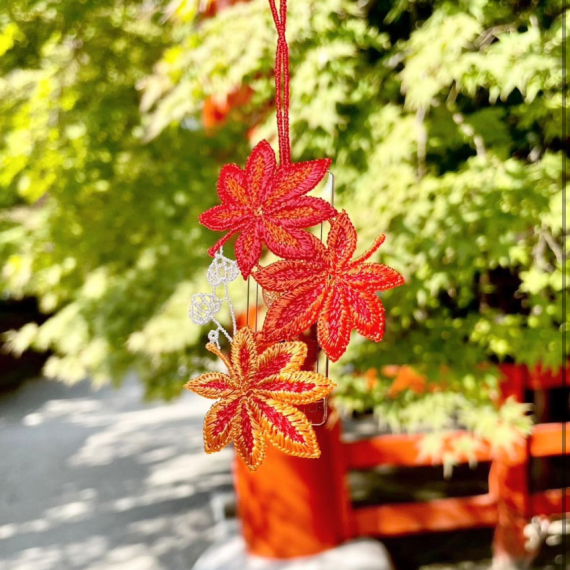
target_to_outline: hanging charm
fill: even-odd
[[[384,235],[379,236],[367,252],[354,259],[358,235],[347,213],[334,208],[334,177],[330,171],[331,159],[292,163],[289,130],[289,52],[286,39],[287,1],[268,0],[278,35],[275,63],[275,102],[279,148],[279,164],[269,142],[262,141],[253,149],[243,169],[234,164],[223,166],[218,180],[217,191],[221,203],[200,215],[200,222],[212,231],[226,232],[208,252],[214,258],[206,274],[212,293],[198,293],[191,299],[190,318],[198,325],[215,324],[216,328],[208,332],[209,343],[206,348],[220,358],[227,368],[227,373],[210,372],[191,380],[184,387],[204,397],[217,400],[206,416],[204,427],[205,450],[208,454],[218,451],[233,441],[237,452],[251,471],[258,469],[265,457],[267,442],[287,454],[307,458],[318,458],[320,453],[313,425],[296,406],[324,401],[323,426],[328,414],[327,397],[335,386],[328,377],[329,360],[337,361],[346,350],[353,330],[378,343],[382,338],[385,326],[384,307],[375,293],[401,285],[404,279],[397,271],[385,265],[369,261],[384,241]],[[260,287],[268,310],[261,332],[257,332],[257,311],[254,332],[247,326],[238,330],[227,286],[241,274],[248,284],[248,318],[250,276],[256,281],[255,299],[257,308]],[[307,358],[307,344],[295,339],[315,323],[318,343],[325,353],[325,375],[319,374],[319,359],[317,350],[316,372],[300,370]],[[224,303],[228,303],[233,327],[232,336],[223,328],[216,316]],[[324,193],[331,193],[330,202],[308,195],[329,173]],[[266,267],[259,265],[265,248],[282,259]],[[236,235],[234,262],[223,255],[223,245]],[[220,347],[220,333],[230,343],[230,355],[226,356]],[[306,230],[321,224],[321,241]],[[331,224],[325,246],[322,242],[324,221]],[[224,287],[224,297],[217,296],[218,287]]]
[[[193,295],[189,312],[189,316],[193,323],[202,326],[212,322],[218,327],[208,333],[208,340],[220,349],[219,336],[221,332],[232,343],[232,338],[216,318],[224,302],[228,305],[233,327],[233,335],[237,334],[237,326],[234,308],[229,296],[228,284],[239,277],[239,270],[236,262],[227,258],[223,254],[223,247],[216,253],[207,271],[207,280],[213,291],[209,294],[199,293]],[[216,291],[219,286],[224,286],[224,296],[219,298]]]
[[[208,251],[212,255],[235,234],[239,234],[235,247],[236,260],[245,279],[261,258],[263,245],[280,257],[291,259],[308,259],[316,253],[316,238],[304,230],[333,217],[337,213],[329,203],[319,198],[306,196],[322,180],[332,161],[325,159],[277,166],[275,154],[267,141],[261,141],[253,150],[243,171],[234,164],[223,166],[218,183],[218,193],[222,204],[214,207],[200,216],[200,222],[211,230],[228,232]]]
[[[397,271],[383,264],[367,262],[384,241],[385,235],[379,236],[369,250],[360,257],[353,259],[357,243],[357,233],[347,214],[343,211],[331,224],[326,247],[319,242],[318,254],[311,260],[288,260],[276,262],[254,273],[254,277],[264,290],[282,295],[270,305],[262,331],[268,340],[275,341],[293,338],[316,322],[318,343],[333,362],[340,358],[348,346],[351,331],[355,329],[363,336],[377,342],[382,339],[385,327],[384,308],[376,292],[390,289],[403,284],[403,278]]]
[[[267,441],[288,455],[317,459],[321,455],[314,431],[306,416],[294,405],[307,404],[321,400],[332,391],[334,385],[327,377],[313,372],[299,370],[307,355],[307,346],[302,342],[286,342],[273,345],[261,352],[259,343],[250,328],[242,328],[237,333],[232,343],[230,357],[225,356],[216,345],[208,344],[207,349],[217,355],[227,367],[229,374],[207,373],[189,381],[184,387],[206,398],[219,400],[206,415],[204,426],[205,451],[209,454],[220,450],[232,441],[241,457],[250,470],[256,470],[264,460]]]

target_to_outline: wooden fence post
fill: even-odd
[[[532,556],[525,548],[524,530],[530,519],[529,458],[529,442],[526,440],[508,452],[504,452],[495,458],[492,464],[489,480],[490,493],[496,498],[497,508],[497,523],[494,538],[494,546],[493,568],[499,570],[526,568]],[[519,401],[524,401],[524,394],[528,373],[525,367],[514,365],[503,365],[501,369],[505,377],[501,387],[503,400],[513,396]]]
[[[235,484],[242,530],[248,551],[257,555],[282,559],[313,555],[340,544],[350,537],[349,502],[346,484],[339,422],[330,419],[326,426],[315,428],[322,454],[319,459],[305,459],[288,456],[268,445],[265,461],[257,472],[251,473],[238,457],[235,463]]]

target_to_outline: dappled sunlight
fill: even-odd
[[[147,488],[145,492],[136,495],[123,497],[115,501],[110,502],[106,504],[108,508],[117,512],[124,512],[135,508],[149,506],[157,503],[190,497],[197,491],[194,485],[179,485],[174,487]]]
[[[23,424],[29,426],[39,425],[47,421],[59,418],[65,418],[71,422],[82,422],[85,418],[85,414],[93,415],[93,412],[99,412],[102,408],[101,403],[93,399],[87,398],[82,399],[60,400],[49,401],[36,412],[26,415],[22,420]]]
[[[141,453],[139,459],[141,463],[145,464],[149,464],[159,462],[170,458],[176,454],[177,450],[175,446],[170,446],[150,451],[147,453]]]
[[[107,428],[90,436],[77,454],[70,458],[70,465],[74,466],[107,464],[118,458],[122,458],[142,454],[142,462],[147,462],[148,453],[172,453],[175,449],[171,444],[183,438],[191,448],[202,447],[201,423],[203,415],[208,406],[201,400],[195,399],[190,407],[185,401],[170,405],[148,406],[141,410],[123,413],[119,421],[112,417]],[[78,423],[85,425],[89,418],[83,418]],[[188,429],[189,425],[201,428],[192,430]],[[149,441],[149,432],[153,435]],[[182,423],[180,427],[175,424]]]
[[[18,570],[49,570],[61,567],[61,563],[63,558],[63,554],[59,548],[55,547],[43,548],[33,547],[22,552],[11,561],[10,560],[0,561],[0,570],[11,570],[14,568]]]
[[[149,548],[142,544],[140,545],[126,546],[113,549],[106,553],[103,560],[92,566],[92,570],[155,570],[159,568],[164,568],[160,565],[157,565],[154,556]]]
[[[9,561],[0,562],[0,570],[10,570],[14,568],[18,570],[47,570],[67,568],[87,568],[91,562],[99,560],[105,553],[108,543],[106,539],[100,536],[96,536],[62,547],[58,546],[44,547],[35,547],[24,550],[20,554]]]
[[[86,489],[77,494],[80,500],[62,504],[48,509],[44,512],[42,517],[34,520],[19,523],[11,523],[0,526],[0,540],[9,538],[19,534],[26,534],[41,533],[56,527],[61,523],[74,522],[87,519],[95,507],[96,490],[92,489]]]
[[[218,455],[210,456],[204,454],[195,457],[189,456],[177,457],[156,466],[152,468],[148,482],[150,486],[161,485],[168,485],[186,481],[191,477],[198,475],[209,467],[216,466],[222,469],[227,464],[230,453],[229,448],[222,452],[223,456]],[[220,473],[222,474],[212,476],[209,480],[211,482],[216,479],[221,483],[231,483],[231,478],[229,473]]]
[[[142,391],[136,383],[130,381],[117,392],[107,389],[94,391],[86,384],[70,387],[48,382],[26,385],[15,398],[0,400],[0,414],[4,420],[0,437],[0,454],[7,459],[8,468],[3,482],[0,515],[0,570],[150,570],[191,568],[193,562],[216,536],[210,504],[213,494],[231,490],[230,448],[215,456],[203,454],[202,421],[210,403],[186,393],[176,404],[141,404]]]
[[[7,524],[0,527],[0,540],[9,538],[18,534],[24,534],[22,533],[30,534],[38,532],[44,532],[50,529],[52,526],[48,520],[44,519],[35,520],[20,524]]]

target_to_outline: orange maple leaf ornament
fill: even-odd
[[[358,258],[353,259],[357,242],[357,233],[347,214],[343,211],[332,221],[326,247],[319,242],[316,256],[310,260],[280,260],[252,274],[264,291],[279,293],[279,297],[272,296],[262,332],[267,341],[273,342],[293,338],[316,322],[318,343],[332,361],[339,360],[349,344],[351,331],[355,329],[363,336],[378,343],[382,339],[385,326],[384,307],[375,292],[394,288],[404,283],[403,277],[395,270],[383,264],[367,262],[384,241],[385,235],[380,235],[369,250]]]
[[[295,405],[308,404],[322,399],[332,391],[335,384],[319,373],[299,370],[307,355],[307,346],[302,342],[287,342],[275,344],[261,352],[259,343],[251,329],[246,327],[239,330],[233,340],[229,359],[215,344],[208,344],[207,349],[217,355],[227,367],[229,374],[214,372],[204,374],[187,382],[186,388],[206,398],[218,400],[207,413],[204,424],[205,452],[210,453],[219,451],[233,440],[237,451],[250,470],[255,471],[264,460],[267,440],[277,448],[287,454],[307,458],[316,458],[320,456],[320,451],[314,431],[308,419]]]

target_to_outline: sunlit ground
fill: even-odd
[[[110,390],[92,391],[86,382],[71,388],[55,382],[36,381],[27,383],[18,392],[0,398],[0,570],[187,570],[216,536],[210,504],[213,495],[231,489],[230,450],[211,456],[204,454],[202,446],[202,419],[210,403],[189,393],[174,404],[141,405],[141,390],[135,381],[130,381],[119,391]]]
[[[229,449],[214,455],[205,455],[202,446],[202,420],[211,402],[187,393],[174,404],[141,404],[141,390],[134,379],[118,391],[106,389],[94,393],[86,382],[71,388],[56,382],[38,381],[28,382],[17,392],[0,398],[0,570],[190,570],[197,559],[209,545],[220,538],[220,526],[215,524],[210,501],[219,505],[222,494],[232,491],[230,469],[232,453]],[[492,529],[484,531],[400,538],[386,543],[399,568],[418,567],[436,570],[481,570],[488,567]],[[421,490],[419,482],[404,478],[398,488],[388,474],[384,473],[383,480],[372,482],[387,495],[383,500],[395,501],[404,488]],[[563,567],[563,549],[545,548],[534,567],[552,570]],[[438,484],[427,489],[431,493],[445,494],[448,489]],[[366,480],[354,481],[359,493],[366,491]],[[447,483],[461,485],[461,474],[457,470],[457,476]],[[446,560],[450,563],[428,565]],[[410,500],[421,500],[414,495]]]

